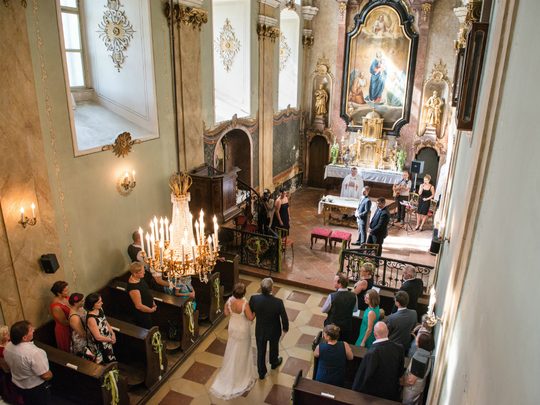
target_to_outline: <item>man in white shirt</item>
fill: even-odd
[[[343,181],[340,195],[341,197],[352,198],[359,200],[362,196],[362,192],[364,185],[363,180],[356,167],[351,167],[351,173],[345,177]]]
[[[10,336],[11,340],[6,346],[4,352],[4,358],[10,369],[12,377],[12,381],[20,390],[25,404],[40,405],[46,405],[50,404],[50,394],[47,383],[53,376],[49,368],[48,360],[45,351],[35,346],[33,342],[34,327],[28,321],[24,320],[15,323],[10,330]]]

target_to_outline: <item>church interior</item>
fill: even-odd
[[[53,379],[37,372],[40,386],[21,386],[9,352],[19,345],[0,336],[0,403],[30,404],[28,391],[42,387],[53,404],[393,404],[537,404],[540,398],[539,325],[527,311],[535,309],[534,286],[540,283],[533,259],[538,250],[540,179],[535,154],[540,148],[535,97],[540,91],[540,54],[533,45],[540,36],[540,2],[533,0],[4,0],[0,1],[0,283],[0,325],[10,327],[23,320],[30,322],[22,335],[45,353]],[[407,378],[397,398],[355,388],[382,333],[410,276],[409,268],[422,288],[414,303],[416,321],[434,343],[414,402],[406,401]],[[253,311],[256,316],[247,332],[250,369],[258,371],[245,389],[229,397],[215,394],[221,370],[231,370],[230,351],[237,336],[234,303],[239,297],[238,282],[243,284],[248,305],[239,308],[246,320]],[[341,326],[341,338],[352,352],[338,384],[326,384],[319,377],[327,364],[318,348],[330,346],[332,331],[326,327],[338,308],[341,278],[346,281],[344,292],[356,294],[350,342]],[[270,348],[268,373],[260,369],[259,317],[250,298],[267,295],[266,278],[272,277],[271,296],[281,299],[288,323],[278,343],[279,363]],[[108,344],[114,356],[106,361],[106,345],[95,337],[102,359],[75,354],[73,338],[62,349],[57,328],[77,334],[70,318],[74,311],[85,312],[84,335],[114,336]],[[418,360],[404,351],[400,373],[411,373]],[[367,266],[371,268],[373,290],[357,292]],[[364,322],[376,339],[370,348],[362,338]],[[371,320],[371,291],[377,295],[377,324]],[[53,307],[62,304],[61,323]],[[133,284],[144,283],[148,288],[133,291]]]

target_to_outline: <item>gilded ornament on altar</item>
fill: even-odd
[[[279,58],[279,70],[282,71],[286,66],[287,62],[289,59],[291,55],[291,49],[289,45],[288,44],[287,39],[283,33],[281,33],[280,36]]]
[[[132,140],[130,132],[123,132],[122,134],[118,135],[113,144],[103,146],[101,151],[111,150],[112,148],[113,153],[118,157],[124,157],[130,153],[133,145],[141,143],[141,140]]]
[[[223,26],[220,31],[218,36],[215,41],[215,47],[216,51],[219,56],[226,71],[230,71],[235,57],[238,53],[241,45],[228,18],[226,18]]]
[[[98,25],[98,32],[100,37],[103,41],[116,69],[118,73],[123,66],[126,57],[123,53],[127,50],[134,33],[133,26],[126,15],[124,10],[121,10],[122,5],[119,0],[108,0],[102,20]]]
[[[177,173],[172,175],[169,179],[169,186],[171,190],[175,197],[184,197],[188,195],[188,191],[192,184],[192,178],[187,173],[181,172],[183,173]]]

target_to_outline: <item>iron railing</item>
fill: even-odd
[[[240,257],[240,263],[246,265],[270,271],[276,272],[280,270],[281,239],[276,236],[254,233],[226,227],[220,228],[220,242],[222,251],[233,254],[238,254]]]
[[[385,287],[393,289],[400,289],[403,279],[403,270],[406,265],[411,265],[415,267],[418,278],[422,280],[424,288],[424,293],[428,294],[434,279],[433,275],[434,267],[426,265],[389,258],[372,255],[358,252],[357,250],[343,250],[340,262],[340,272],[345,272],[350,279],[357,280],[359,275],[359,269],[363,263],[370,262],[375,265],[374,283],[376,286]]]

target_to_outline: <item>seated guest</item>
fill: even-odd
[[[373,289],[367,291],[364,297],[364,301],[368,308],[364,312],[360,329],[360,332],[356,344],[358,346],[369,348],[375,340],[374,330],[374,326],[379,320],[381,315],[379,306],[380,302],[380,298],[378,292]]]
[[[50,290],[55,296],[52,301],[49,308],[52,316],[55,322],[55,336],[58,350],[59,349],[70,353],[70,347],[71,333],[68,320],[70,309],[68,303],[69,294],[68,283],[64,281],[56,281],[53,285]]]
[[[143,241],[141,241],[141,236],[139,232],[135,230],[132,234],[132,237],[133,243],[129,245],[127,251],[129,256],[131,260],[131,262],[139,262],[143,263],[142,245]]]
[[[431,359],[431,352],[434,348],[433,338],[431,334],[423,333],[419,333],[416,338],[417,349],[410,362],[405,374],[402,379],[403,391],[403,404],[412,405],[421,405],[423,402],[422,398],[426,382],[426,378],[430,371],[432,362]]]
[[[10,371],[8,366],[4,358],[4,350],[10,339],[9,334],[9,328],[3,324],[0,328],[0,397],[1,395],[0,404],[2,399],[9,404],[23,405],[22,397],[18,393],[16,388],[12,382]]]
[[[84,303],[84,307],[87,313],[86,325],[90,333],[87,334],[88,342],[95,357],[95,362],[99,364],[104,363],[108,363],[116,361],[113,350],[113,345],[116,341],[116,336],[110,325],[107,321],[102,307],[103,303],[101,296],[95,292],[87,296]]]
[[[179,277],[175,279],[171,286],[165,288],[165,292],[171,295],[179,296],[180,297],[184,297],[195,298],[195,291],[191,283],[191,279],[190,275],[185,277]]]
[[[385,321],[389,331],[389,339],[394,342],[402,345],[404,349],[404,353],[408,352],[410,345],[412,336],[411,333],[417,322],[417,315],[416,311],[408,309],[407,306],[409,299],[408,294],[404,291],[398,291],[395,296],[395,304],[398,311],[390,315]]]
[[[352,320],[353,312],[358,310],[356,295],[352,292],[348,290],[348,277],[343,273],[339,273],[334,280],[334,288],[338,290],[333,293],[329,294],[321,310],[324,313],[328,314],[327,318],[324,322],[324,325],[334,324],[340,328],[340,340],[347,342],[351,342],[353,338],[351,335],[352,329]]]
[[[379,322],[375,324],[374,331],[376,339],[365,355],[357,371],[353,384],[352,389],[359,392],[391,400],[399,401],[400,393],[400,378],[404,371],[404,354],[402,346],[388,340],[388,330],[385,322]]]
[[[324,326],[323,335],[325,342],[321,342],[316,348],[313,355],[319,359],[315,380],[325,383],[342,387],[345,379],[346,361],[353,359],[353,353],[348,343],[338,340],[340,333],[340,328],[331,324]]]
[[[53,376],[50,370],[47,356],[45,351],[35,346],[33,342],[34,327],[28,321],[24,320],[15,323],[11,328],[10,333],[11,342],[6,345],[4,352],[4,358],[11,372],[13,383],[18,387],[23,399],[24,403],[30,405],[47,405],[51,403],[50,396],[50,391],[47,385],[47,381],[51,380]]]
[[[364,188],[363,180],[356,167],[351,167],[351,173],[346,176],[343,181],[340,196],[347,198],[353,198],[359,200],[362,196],[363,186]]]
[[[73,354],[91,361],[95,361],[95,357],[88,347],[86,329],[85,327],[86,323],[86,315],[83,310],[84,300],[83,302],[84,295],[80,293],[73,293],[69,298],[70,311],[69,318],[68,317],[71,330],[71,343],[70,350]]]
[[[154,301],[144,277],[145,270],[143,264],[136,262],[131,264],[129,270],[131,274],[127,284],[127,290],[128,292],[134,307],[135,323],[139,326],[148,329],[150,329],[153,325],[151,314],[157,310],[157,306]]]
[[[411,265],[405,265],[403,272],[403,282],[399,290],[407,292],[409,298],[409,302],[407,308],[417,311],[417,306],[418,298],[422,295],[423,291],[423,283],[421,279],[416,278],[416,268]],[[392,310],[392,313],[397,312],[397,308],[395,305]]]
[[[359,272],[360,274],[360,279],[354,286],[353,292],[357,295],[358,309],[363,311],[367,308],[367,304],[364,301],[364,297],[367,291],[372,289],[374,281],[373,277],[375,269],[374,264],[367,262],[360,266]]]

